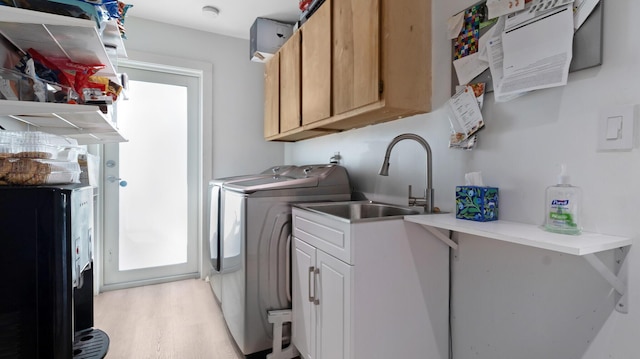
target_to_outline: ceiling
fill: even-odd
[[[262,17],[292,23],[298,20],[300,12],[298,5],[299,0],[186,0],[181,1],[169,0],[125,0],[125,3],[133,5],[125,16],[142,18],[200,30],[249,40],[249,29],[257,17]],[[207,5],[219,8],[219,17],[211,18],[203,15],[202,8]]]

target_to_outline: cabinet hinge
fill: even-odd
[[[382,94],[384,90],[384,83],[381,79],[379,82],[379,94]]]

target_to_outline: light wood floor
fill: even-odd
[[[106,332],[110,338],[110,347],[106,359],[145,359],[149,358],[178,359],[243,359],[226,327],[219,306],[216,302],[209,284],[199,279],[188,280],[101,293],[94,299],[94,326]]]

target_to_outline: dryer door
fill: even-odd
[[[291,308],[291,280],[290,276],[291,232],[292,217],[290,203],[272,203],[269,208],[263,222],[258,235],[259,240],[257,258],[257,267],[255,272],[258,278],[257,306],[262,314],[272,310]],[[268,322],[266,314],[260,316],[264,330],[268,333],[272,333],[272,324]],[[287,339],[290,334],[288,324],[284,329],[283,335]],[[251,268],[251,264],[247,264],[247,268]],[[246,299],[251,303],[251,298]],[[248,270],[249,276],[252,271]]]
[[[220,186],[211,184],[209,190],[209,249],[212,267],[215,272],[220,272],[220,263],[219,259],[220,245],[220,205],[221,195]]]
[[[221,217],[222,227],[220,245],[218,256],[219,260],[219,272],[226,273],[236,271],[242,268],[242,253],[243,239],[245,235],[246,211],[246,197],[241,194],[228,191],[222,191],[222,198]]]
[[[290,259],[291,241],[291,225],[292,221],[291,208],[288,203],[276,203],[270,207],[259,234],[258,263],[257,274],[261,285],[259,295],[261,299],[262,308],[265,313],[269,310],[289,308],[291,304]],[[272,325],[264,321],[266,326],[271,327]]]

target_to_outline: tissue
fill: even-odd
[[[471,172],[465,174],[465,185],[468,186],[480,186],[480,187],[484,186],[482,179],[482,177],[481,172]]]
[[[499,209],[499,201],[498,188],[494,187],[484,186],[482,179],[481,172],[473,172],[465,174],[465,185],[461,186],[456,186],[456,218],[483,222],[497,220]]]

